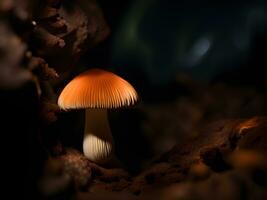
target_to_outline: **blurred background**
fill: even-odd
[[[266,55],[267,49],[267,1],[223,1],[211,3],[205,0],[199,1],[194,0],[184,1],[152,0],[103,1],[99,2],[104,11],[107,21],[111,28],[111,35],[108,39],[91,51],[84,55],[81,61],[81,65],[98,67],[110,70],[120,75],[134,85],[140,95],[141,101],[136,109],[117,111],[110,112],[111,118],[118,154],[133,171],[137,171],[141,164],[146,158],[166,151],[183,138],[196,133],[199,126],[210,120],[251,117],[257,115],[265,115],[267,110],[266,101],[267,75],[266,71],[267,63]]]
[[[232,82],[246,83],[257,82],[256,79],[263,79],[264,59],[263,53],[266,43],[266,1],[225,1],[217,3],[209,3],[205,0],[199,1],[164,1],[158,0],[140,1],[136,0],[128,1],[121,1],[117,0],[110,3],[99,1],[103,9],[109,25],[111,26],[112,34],[104,44],[95,49],[96,55],[90,54],[95,61],[95,65],[104,66],[109,66],[122,73],[129,74],[129,78],[135,80],[140,78],[139,82],[145,82],[150,85],[165,85],[176,79],[177,73],[185,73],[195,79],[203,81],[209,81],[221,79],[227,79]],[[242,68],[242,72],[248,71],[249,66],[253,66],[256,74],[247,78],[246,75],[235,72]],[[231,77],[236,75],[240,74],[240,77]]]

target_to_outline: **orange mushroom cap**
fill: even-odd
[[[126,81],[113,73],[104,70],[98,69],[91,69],[74,78],[63,90],[60,95],[58,100],[58,104],[61,108],[65,110],[69,109],[90,108],[116,108],[124,106],[128,106],[133,104],[137,101],[138,97],[137,93],[133,87]]]

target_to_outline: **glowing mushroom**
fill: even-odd
[[[86,116],[83,146],[83,150],[86,157],[92,161],[102,164],[112,158],[114,150],[114,144],[107,117],[107,109],[112,108],[117,108],[134,104],[137,100],[138,96],[134,88],[126,81],[120,77],[110,72],[98,69],[91,69],[77,76],[64,88],[59,97],[58,104],[63,110],[86,108]]]

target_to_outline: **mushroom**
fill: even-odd
[[[138,95],[134,88],[126,81],[113,73],[99,69],[91,69],[74,78],[63,90],[60,95],[58,101],[59,107],[64,110],[86,108],[85,119],[85,125],[83,145],[83,152],[88,159],[96,163],[101,164],[108,162],[113,157],[114,149],[114,142],[109,125],[107,113],[107,109],[133,105],[138,100]]]

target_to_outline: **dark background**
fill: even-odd
[[[221,1],[217,2],[199,1],[134,0],[130,1],[100,1],[100,5],[112,30],[110,37],[104,42],[83,56],[80,64],[89,67],[97,67],[110,70],[120,75],[134,85],[140,96],[141,102],[134,109],[110,111],[111,123],[116,143],[117,154],[133,172],[138,172],[144,160],[155,156],[155,145],[153,140],[171,135],[178,135],[178,142],[181,135],[188,134],[198,125],[192,121],[199,111],[202,117],[199,123],[208,120],[231,118],[239,118],[266,114],[266,73],[267,61],[266,57],[267,47],[267,1]],[[166,146],[171,145],[173,139],[169,139]],[[188,127],[184,128],[182,124],[188,122]],[[157,134],[149,135],[148,130]],[[168,108],[178,104],[177,108]]]

